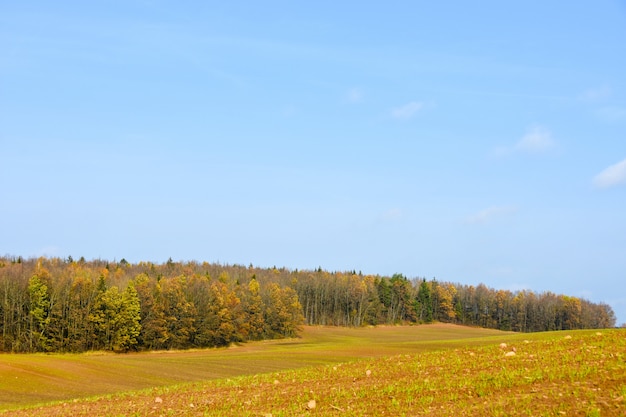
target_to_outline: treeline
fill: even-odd
[[[243,282],[231,278],[228,269],[206,264],[176,264],[171,262],[161,265],[146,263],[132,265],[123,260],[119,262],[50,259],[0,258],[0,350],[14,352],[78,352],[90,350],[108,350],[113,351],[179,349],[226,346],[235,342],[297,336],[298,327],[303,323],[302,309],[294,290],[269,281],[262,284],[252,274]]]
[[[580,298],[550,293],[516,292],[491,289],[481,284],[477,287],[416,278],[410,280],[399,274],[389,277],[351,272],[329,272],[321,269],[301,271],[288,269],[192,262],[140,263],[136,264],[98,260],[48,258],[26,259],[6,256],[0,259],[0,350],[16,352],[109,350],[118,351],[225,346],[235,342],[296,336],[301,324],[351,326],[405,323],[426,323],[437,321],[525,332],[573,329],[615,327],[615,317],[611,307],[602,303],[596,304]]]
[[[616,320],[612,307],[603,303],[593,303],[581,298],[547,292],[539,294],[529,291],[494,290],[482,284],[474,286],[417,278],[410,280],[400,274],[396,274],[391,277],[365,276],[354,273],[330,273],[320,270],[312,273],[299,273],[294,285],[303,308],[306,324],[354,326],[401,323],[429,323],[435,321],[523,332],[614,327]]]

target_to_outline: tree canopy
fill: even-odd
[[[143,262],[132,264],[123,259],[119,262],[98,260],[47,258],[26,259],[0,256],[0,352],[77,352],[91,350],[127,351],[132,350],[173,349],[224,346],[237,342],[297,336],[301,324],[318,325],[354,326],[403,323],[425,323],[437,321],[525,332],[590,328],[615,327],[615,316],[610,306],[570,296],[522,291],[495,290],[482,285],[464,285],[417,278],[409,279],[401,274],[390,276],[364,275],[355,271],[329,272],[321,269],[296,271],[285,269],[211,263],[168,261],[162,264]]]

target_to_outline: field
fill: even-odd
[[[626,416],[626,332],[622,330],[584,331],[526,334],[515,334],[482,329],[438,324],[425,326],[356,328],[305,327],[302,338],[254,343],[229,348],[197,351],[143,353],[123,355],[105,354],[61,355],[0,355],[0,408],[8,415],[25,416],[158,415],[169,416],[289,416],[312,415],[363,416],[396,415],[472,416],[477,415]]]

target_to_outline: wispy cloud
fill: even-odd
[[[521,283],[516,283],[512,282],[514,283],[509,283],[504,285],[503,288],[513,292],[518,292],[527,290],[531,289],[532,286],[527,284]],[[512,273],[514,272],[513,269],[508,270]]]
[[[552,137],[551,132],[542,126],[534,126],[527,131],[527,132],[519,141],[512,145],[499,147],[492,152],[496,156],[507,156],[516,153],[543,153],[553,148],[556,144]]]
[[[580,95],[580,98],[585,101],[595,102],[605,100],[609,98],[613,94],[611,89],[608,85],[604,85],[599,87],[589,89],[584,92]]]
[[[35,252],[35,256],[39,257],[42,256],[51,257],[55,257],[60,255],[61,250],[62,249],[57,246],[51,245],[50,246],[46,246],[42,248],[41,248]]]
[[[359,88],[354,87],[356,88],[349,89],[351,90],[347,93],[347,100],[351,103],[359,103],[363,101],[364,97],[363,91]]]
[[[626,183],[626,159],[625,159],[617,163],[608,167],[598,174],[593,178],[593,183],[596,187],[601,188],[607,188],[615,186]]]
[[[423,103],[419,102],[412,101],[402,106],[391,109],[391,116],[396,119],[403,120],[407,120],[411,118],[421,110],[423,109],[424,105]]]
[[[534,127],[516,143],[514,149],[518,151],[527,152],[542,152],[551,148],[555,145],[550,132],[544,128],[539,126]]]
[[[286,105],[288,106],[283,107],[281,111],[281,115],[285,118],[289,118],[294,116],[297,112],[297,108],[295,106],[291,105]]]
[[[396,221],[400,220],[403,216],[403,213],[401,209],[397,208],[391,208],[381,214],[381,220],[386,221],[384,222]]]
[[[579,99],[592,105],[597,106],[593,111],[595,117],[604,122],[614,123],[626,121],[626,107],[612,104],[609,101],[613,94],[612,90],[607,84],[599,87],[588,89],[579,96]]]
[[[471,215],[466,218],[466,223],[471,224],[486,224],[490,222],[496,218],[515,213],[517,211],[517,207],[513,206],[492,206]]]
[[[603,107],[595,111],[596,116],[603,121],[608,122],[619,122],[626,121],[626,108],[622,107],[614,106],[606,106],[608,107]]]

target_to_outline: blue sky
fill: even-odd
[[[625,1],[520,2],[268,2],[128,1],[96,2],[3,2],[0,6],[0,253],[27,257],[43,255],[162,262],[173,259],[334,270],[355,270],[373,274],[395,273],[514,290],[554,291],[612,305],[620,323],[626,322],[626,9]]]

